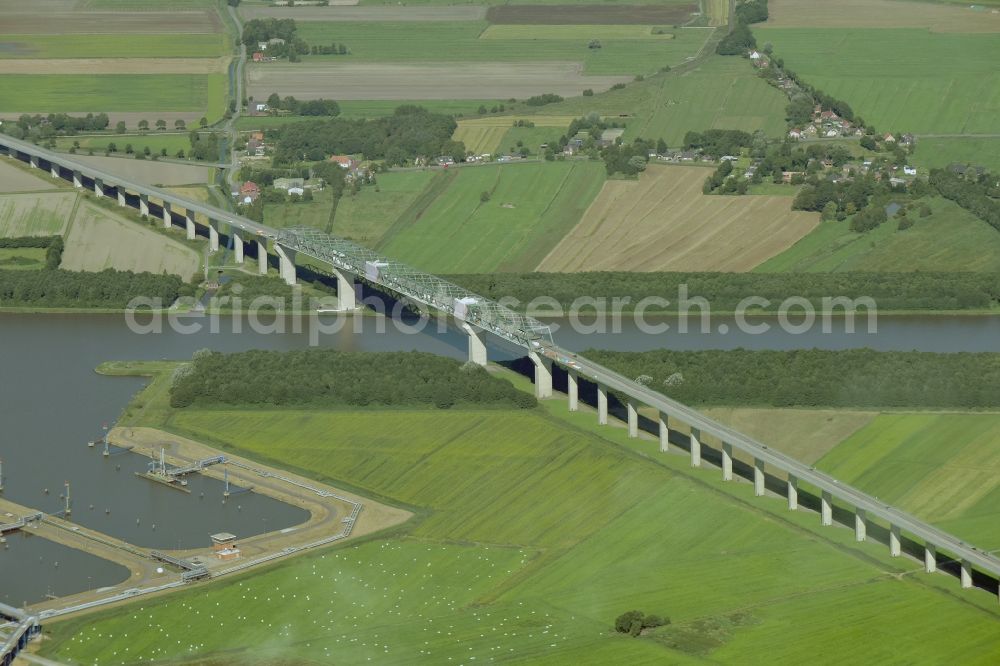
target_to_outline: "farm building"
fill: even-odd
[[[342,169],[353,170],[358,166],[358,161],[349,156],[341,155],[334,155],[329,158],[329,161],[333,162],[339,165]]]
[[[258,63],[264,61],[264,55],[262,52],[258,51],[253,53],[252,57],[253,61]]]
[[[279,190],[283,190],[291,193],[291,190],[296,188],[301,189],[304,185],[304,178],[276,178],[273,183],[273,188]]]
[[[260,187],[252,181],[247,181],[240,186],[239,195],[244,202],[245,203],[250,203],[256,200],[260,195]]]
[[[623,128],[611,128],[603,130],[599,143],[600,145],[605,146],[611,145],[621,138],[625,131]]]

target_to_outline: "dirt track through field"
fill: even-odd
[[[116,74],[199,74],[226,73],[228,66],[228,58],[93,58],[89,59],[0,59],[0,74]]]
[[[0,23],[0,34],[201,34],[221,32],[222,26],[216,12],[195,11],[147,12],[128,12],[48,11],[33,2],[19,2],[8,11],[4,11],[4,5],[0,4],[3,19]]]
[[[263,100],[272,93],[304,99],[329,98],[340,100],[447,99],[491,99],[522,98],[545,93],[555,93],[565,96],[581,95],[584,89],[605,90],[615,83],[631,81],[629,76],[583,76],[580,63],[563,62],[484,64],[342,64],[320,63],[274,63],[249,68],[249,94]]]
[[[306,7],[299,8],[250,6],[240,6],[240,13],[246,20],[264,18],[291,18],[297,21],[364,22],[478,21],[485,19],[487,7],[474,5],[464,6],[415,6],[411,7],[383,6],[348,6]]]
[[[651,165],[638,181],[614,180],[606,183],[579,223],[538,266],[539,271],[569,272],[613,270],[644,271],[747,271],[794,244],[819,223],[819,215],[789,209],[793,197],[771,196],[709,196],[702,193],[703,182],[713,171],[703,167],[667,166]]]
[[[973,10],[967,5],[945,5],[926,2],[908,2],[899,0],[781,0],[770,0],[768,27],[862,28],[928,28],[933,32],[977,33],[990,32],[1000,32],[1000,7],[982,7]]]

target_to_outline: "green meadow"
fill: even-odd
[[[849,530],[819,527],[814,513],[788,513],[780,500],[753,499],[749,484],[722,484],[717,470],[691,470],[683,457],[655,455],[655,441],[627,440],[622,428],[597,428],[591,411],[568,414],[562,401],[551,401],[532,411],[419,410],[302,411],[186,410],[167,413],[167,429],[412,508],[418,515],[391,534],[289,560],[259,572],[49,626],[43,654],[63,661],[111,663],[157,660],[223,660],[243,663],[367,661],[390,664],[504,661],[527,663],[678,663],[764,659],[797,664],[821,654],[831,662],[956,660],[962,663],[990,663],[996,653],[997,612],[973,602],[981,592],[936,585],[941,575],[897,576],[910,562],[889,559],[880,546],[854,544]],[[615,616],[633,607],[668,616],[673,623],[637,640],[610,631]],[[845,640],[845,636],[874,632],[877,641]]]
[[[13,270],[35,270],[44,268],[47,249],[45,248],[0,248],[0,269]]]
[[[203,58],[219,57],[229,52],[228,40],[224,34],[104,34],[97,38],[89,34],[20,34],[6,35],[0,34],[0,42],[5,48],[0,50],[0,58],[50,58],[54,59],[73,58]]]
[[[783,58],[787,66],[815,87],[844,100],[867,122],[881,131],[924,133],[1000,133],[1000,69],[995,65],[1000,59],[1000,41],[992,34],[961,34],[937,33],[916,29],[771,29],[754,27],[758,42],[772,42],[776,54]]]
[[[407,216],[395,224],[377,248],[386,254],[427,271],[443,273],[533,270],[544,257],[580,219],[604,183],[605,169],[600,162],[532,162],[528,163],[457,168],[449,172],[449,180],[434,200],[415,216]],[[489,201],[481,201],[482,193],[488,193]]]
[[[10,113],[105,111],[110,112],[148,112],[168,116],[170,112],[197,111],[207,110],[210,119],[221,117],[224,105],[225,75],[175,74],[140,75],[108,74],[76,75],[32,75],[2,74],[0,78],[0,111]]]
[[[1000,414],[953,413],[949,414],[882,414],[825,455],[816,465],[821,469],[979,546],[991,550],[1000,547]]]
[[[921,200],[908,215],[915,225],[902,231],[897,230],[898,222],[891,219],[870,232],[858,233],[849,230],[850,221],[825,221],[791,247],[755,268],[755,272],[903,271],[1000,271],[1000,233],[954,203],[940,198]],[[925,202],[931,206],[932,214],[924,219],[916,211]]]
[[[443,179],[447,174],[426,170],[381,173],[377,175],[377,187],[366,186],[356,193],[346,192],[337,205],[332,231],[337,236],[353,240],[368,246],[373,246],[381,240],[388,229],[399,220],[413,207],[427,189],[433,179]]]
[[[918,139],[916,150],[911,159],[915,165],[926,168],[943,168],[953,163],[970,164],[976,166],[983,166],[996,173],[1000,173],[1000,136],[991,138],[981,137],[929,138],[925,137]]]
[[[307,226],[327,230],[330,225],[333,201],[330,190],[327,188],[313,193],[313,201],[309,202],[301,201],[294,203],[268,203],[264,205],[264,222],[276,228],[299,226]]]
[[[764,82],[743,59],[711,56],[691,71],[678,74],[672,73],[661,74],[643,81],[630,83],[623,89],[609,91],[593,97],[578,97],[544,107],[540,114],[582,116],[593,111],[608,116],[620,116],[627,124],[625,139],[642,138],[663,138],[672,148],[680,147],[686,132],[714,128],[723,129],[762,130],[770,136],[779,136],[785,132],[784,111],[787,101],[783,93]]]
[[[92,149],[95,154],[102,153],[106,150],[109,143],[115,143],[119,154],[125,154],[125,145],[131,145],[136,152],[141,152],[145,147],[149,147],[153,154],[160,154],[161,149],[166,149],[169,157],[174,157],[179,150],[184,150],[185,154],[190,150],[191,144],[187,133],[162,133],[155,130],[155,122],[161,117],[151,114],[149,120],[150,125],[154,129],[144,134],[106,134],[58,137],[56,141],[56,150],[67,151],[79,144],[76,149],[78,153],[86,153]],[[174,118],[164,116],[169,128],[173,127]]]
[[[477,115],[480,106],[485,106],[489,109],[500,104],[513,108],[506,100],[464,100],[337,100],[341,110],[340,116],[350,118],[369,118],[392,115],[396,108],[403,105],[418,105],[436,113],[460,116],[470,116]],[[241,115],[236,122],[237,129],[244,131],[277,128],[290,123],[301,122],[308,119],[302,116],[275,116],[261,115],[255,116]]]
[[[327,60],[338,63],[381,62],[443,62],[512,63],[558,61],[583,62],[584,73],[596,75],[622,75],[651,74],[666,65],[676,65],[699,50],[711,33],[700,30],[679,30],[673,39],[650,35],[646,38],[621,37],[621,26],[593,26],[588,33],[556,25],[553,38],[518,36],[528,27],[518,26],[512,31],[506,25],[493,37],[485,22],[422,22],[417,29],[412,22],[393,23],[389,22],[356,23],[346,22],[304,22],[299,25],[298,33],[310,44],[344,43],[350,50],[350,56],[306,56],[309,61]],[[592,39],[599,40],[602,48],[588,48]]]

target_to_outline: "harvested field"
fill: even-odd
[[[654,27],[645,25],[592,25],[586,24],[549,26],[521,25],[491,25],[480,35],[480,39],[488,40],[492,39],[513,40],[531,39],[550,40],[572,39],[586,42],[592,39],[646,39],[663,40],[676,38],[672,32],[666,31],[659,34],[654,33]]]
[[[90,203],[82,205],[75,219],[67,239],[61,267],[70,270],[99,271],[108,268],[158,273],[167,272],[189,279],[199,267],[199,254],[193,250],[148,228],[115,215]]]
[[[699,167],[650,166],[638,181],[608,181],[581,221],[538,266],[537,270],[561,272],[615,270],[646,271],[746,271],[786,249],[819,225],[819,215],[790,210],[792,197],[768,196],[709,196],[702,193],[703,182],[711,173],[710,169]]]
[[[516,121],[522,119],[531,121],[536,127],[555,128],[567,128],[574,117],[570,116],[534,116],[530,117],[514,116],[500,116],[459,120],[453,139],[464,142],[467,149],[475,153],[492,153],[501,145],[501,141],[505,135],[514,125]]]
[[[335,96],[338,100],[454,99],[491,99],[522,98],[547,93],[554,93],[566,96],[578,96],[585,89],[603,90],[616,83],[631,81],[629,76],[584,76],[580,64],[552,62],[505,64],[468,64],[458,67],[452,64],[338,64],[319,63],[274,64],[249,68],[249,94],[262,100],[276,90],[283,96],[294,96],[300,99],[312,99]]]
[[[34,236],[43,236],[59,234],[63,232],[72,214],[77,197],[77,192],[47,192],[49,193],[11,194],[0,196],[0,236],[5,237]]]
[[[864,28],[927,28],[934,32],[978,33],[985,32],[1000,32],[1000,10],[979,5],[974,10],[968,5],[949,5],[927,2],[909,2],[898,0],[826,0],[819,2],[812,0],[770,0],[768,27]]]
[[[144,58],[36,59],[6,59],[0,56],[0,74],[90,74],[97,71],[107,74],[199,74],[226,73],[228,66],[228,58]]]
[[[22,170],[4,160],[0,162],[0,193],[32,191],[38,190],[53,189],[57,187],[44,180]]]
[[[78,155],[73,156],[75,160],[92,165],[113,175],[133,179],[140,183],[153,186],[166,185],[201,185],[209,180],[212,168],[203,166],[113,157]]]
[[[486,7],[473,5],[459,6],[365,6],[296,7],[294,8],[254,6],[245,5],[240,7],[240,14],[247,20],[265,18],[292,18],[298,22],[319,21],[350,22],[423,22],[446,21],[480,21],[486,17]]]
[[[687,22],[698,9],[698,3],[686,3],[658,6],[614,5],[502,5],[489,7],[486,19],[495,24],[563,25],[582,24],[618,24],[673,25]]]
[[[223,34],[204,34],[182,35],[171,34],[123,35],[40,35],[0,34],[0,58],[26,59],[145,58],[217,58],[229,54],[229,42]]]
[[[222,31],[222,25],[219,17],[215,11],[184,11],[127,13],[115,11],[66,11],[62,8],[47,12],[43,3],[34,1],[30,5],[31,11],[24,10],[28,3],[17,2],[10,11],[5,11],[4,4],[0,4],[0,9],[3,13],[3,32],[10,34],[126,34],[130,35],[145,34],[197,34],[218,33]]]

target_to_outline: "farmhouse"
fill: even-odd
[[[247,181],[240,186],[239,195],[244,203],[251,203],[260,197],[260,187],[252,181]]]
[[[253,62],[259,63],[264,61],[264,55],[262,52],[258,51],[254,52],[252,56]]]
[[[886,133],[883,138],[883,141],[887,143],[896,143],[896,140],[895,136],[890,133]]]
[[[625,131],[623,128],[612,128],[603,130],[599,143],[602,146],[609,146],[613,144],[622,137]]]
[[[359,162],[350,156],[342,155],[334,155],[329,158],[329,161],[337,164],[342,168],[351,171],[357,168]]]
[[[910,166],[904,166],[903,169],[905,175],[912,176],[917,176],[917,168]]]

